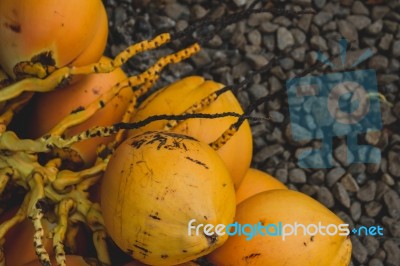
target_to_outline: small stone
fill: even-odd
[[[294,38],[291,32],[285,28],[284,27],[280,27],[277,32],[277,44],[279,49],[281,50],[285,50],[285,49],[294,45]]]
[[[352,7],[352,12],[353,14],[362,15],[369,15],[369,11],[367,7],[366,8],[362,1],[355,1]]]
[[[321,11],[316,15],[315,15],[313,19],[313,23],[320,27],[322,26],[331,20],[332,20],[333,16],[333,14],[328,12],[322,11]]]
[[[345,20],[339,20],[338,22],[338,26],[340,34],[345,38],[350,41],[355,41],[357,44],[358,42],[358,33],[354,25]]]
[[[271,35],[267,34],[269,35],[264,35],[263,38],[263,44],[267,47],[268,51],[273,52],[275,49],[276,44],[274,35]]]
[[[303,6],[311,6],[311,0],[294,0],[292,1],[295,5],[296,4]]]
[[[247,53],[246,56],[246,58],[248,58],[256,69],[260,69],[259,68],[268,64],[269,60],[262,54],[257,54]]]
[[[380,261],[384,261],[386,257],[386,252],[381,248],[380,247],[374,255],[374,257],[380,260]]]
[[[328,208],[332,208],[333,207],[335,203],[332,193],[325,187],[321,187],[318,191],[317,194],[316,199],[320,202],[325,206]]]
[[[301,192],[307,194],[305,195],[311,196],[315,195],[319,190],[318,187],[309,185],[308,184],[304,184],[301,188],[300,190]]]
[[[368,203],[365,206],[365,210],[366,214],[370,217],[376,217],[380,212],[383,206],[379,202],[373,201]]]
[[[279,144],[272,144],[274,145],[267,146],[263,148],[255,154],[254,158],[253,159],[255,163],[260,163],[265,161],[269,158],[284,151],[283,147]]]
[[[352,247],[353,245],[352,253],[353,257],[356,261],[360,263],[364,263],[367,260],[368,252],[367,250],[360,241],[358,237],[351,236],[353,237],[351,237]]]
[[[269,21],[265,21],[267,22],[263,22],[260,27],[260,30],[267,33],[272,33],[276,31],[279,27],[279,25],[277,25]]]
[[[250,87],[249,92],[255,99],[258,99],[264,97],[268,95],[268,91],[266,87],[260,84],[255,84]]]
[[[353,4],[353,0],[340,0],[340,4],[344,6],[351,6]]]
[[[283,183],[287,183],[288,177],[288,170],[285,168],[280,168],[276,170],[275,175],[276,178]]]
[[[351,15],[347,17],[347,20],[355,26],[357,30],[361,30],[365,28],[366,27],[371,24],[371,19],[365,16],[361,15]]]
[[[361,187],[357,194],[357,198],[362,201],[364,202],[368,202],[373,200],[375,198],[376,188],[376,183],[372,181],[368,181],[365,185]]]
[[[400,220],[398,219],[394,219],[390,217],[386,216],[382,218],[382,222],[385,227],[389,229],[390,232],[393,237],[400,237]],[[384,234],[386,234],[388,233],[384,231]]]
[[[369,236],[365,236],[363,240],[363,243],[367,251],[370,256],[374,255],[378,249],[380,245],[379,240],[378,241],[375,237]]]
[[[377,5],[372,8],[372,16],[373,20],[378,20],[384,17],[390,10],[390,8],[388,6],[384,5]]]
[[[272,122],[281,123],[284,121],[284,115],[281,113],[277,111],[272,111],[270,112],[269,113],[270,118],[271,116],[271,120]]]
[[[337,25],[336,22],[332,21],[329,22],[323,26],[323,32],[335,31],[337,29]]]
[[[359,191],[359,187],[357,183],[354,179],[352,175],[349,173],[348,173],[344,175],[341,180],[342,185],[344,186],[347,191],[351,192],[355,192]]]
[[[276,76],[271,76],[268,80],[269,88],[271,95],[272,95],[278,91],[280,91],[282,87],[282,85],[278,78],[274,77]]]
[[[383,262],[377,258],[373,258],[369,261],[368,266],[384,266]]]
[[[377,35],[378,34],[382,31],[383,25],[383,24],[382,20],[377,20],[377,21],[367,27],[367,32],[373,35]]]
[[[305,58],[306,48],[304,47],[299,47],[297,48],[292,50],[290,55],[291,55],[294,60],[298,62],[304,62]]]
[[[195,19],[199,19],[203,17],[207,14],[207,10],[202,6],[197,4],[193,6],[192,11],[193,14]]]
[[[365,134],[365,138],[367,142],[368,143],[374,145],[376,145],[378,142],[380,138],[381,134],[381,132],[379,131],[368,131],[366,135]]]
[[[385,250],[387,255],[386,257],[386,261],[385,261],[387,265],[399,265],[400,259],[400,251],[399,244],[395,243],[394,241],[389,239],[390,240],[386,240],[383,245],[383,249]]]
[[[187,6],[183,5],[180,4],[175,2],[170,2],[172,3],[167,4],[164,10],[167,16],[176,21],[182,16],[185,15],[189,16],[190,12]]]
[[[325,173],[321,170],[318,171],[314,173],[310,176],[310,183],[313,184],[318,185],[322,185],[324,183]]]
[[[257,27],[263,23],[263,22],[268,21],[269,21],[274,17],[272,13],[267,12],[263,12],[261,13],[251,14],[247,22],[249,26],[253,27]]]
[[[396,177],[400,177],[400,153],[398,152],[390,151],[388,155],[388,159],[389,169],[388,169],[390,174]]]
[[[393,42],[392,47],[392,52],[393,56],[398,57],[400,57],[400,40],[397,40]]]
[[[354,156],[350,150],[348,150],[346,143],[343,143],[336,147],[334,151],[334,155],[335,159],[339,161],[342,165],[346,165],[351,164],[354,160]]]
[[[262,39],[261,33],[257,30],[252,30],[252,31],[248,33],[248,39],[250,43],[254,45],[259,46],[261,45]]]
[[[247,0],[233,0],[235,4],[239,7],[245,5],[247,2]]]
[[[320,9],[326,4],[326,0],[313,0],[315,6],[319,9]]]
[[[377,185],[376,191],[376,195],[375,199],[377,200],[381,200],[386,193],[390,190],[390,187],[382,181],[378,181],[376,187]]]
[[[328,49],[327,43],[326,42],[324,38],[318,35],[317,36],[313,36],[310,41],[311,45],[312,48],[323,51],[327,51]]]
[[[304,171],[305,170],[303,170],[299,168],[294,168],[296,169],[291,169],[289,172],[289,180],[294,183],[305,183],[307,178],[306,179],[306,175]]]
[[[390,216],[396,219],[400,219],[400,197],[398,193],[394,190],[391,189],[383,195],[383,198]]]
[[[374,55],[369,61],[369,67],[378,71],[381,70],[386,70],[389,64],[389,61],[385,56],[381,55]]]
[[[395,182],[393,178],[394,177],[391,177],[388,173],[384,173],[381,178],[383,182],[385,182],[387,185],[392,186],[396,183]]]
[[[390,20],[383,20],[383,27],[385,31],[392,33],[396,33],[396,32],[398,28],[398,23]]]
[[[291,70],[294,66],[294,62],[291,58],[287,57],[280,60],[280,65],[283,69],[289,71],[287,70]]]
[[[288,28],[291,26],[292,22],[291,20],[284,16],[279,16],[277,17],[272,21],[276,24],[283,27]]]
[[[344,169],[340,167],[336,167],[329,171],[326,177],[326,182],[328,187],[332,187],[345,173],[345,171]]]
[[[367,169],[367,173],[371,174],[375,174],[376,173],[379,171],[380,165],[379,163],[370,163],[372,164],[368,164]]]
[[[350,214],[354,221],[358,221],[360,218],[362,213],[361,204],[357,201],[356,201],[352,203],[350,209]]]
[[[298,22],[298,27],[303,30],[303,31],[308,32],[313,16],[312,14],[306,14],[301,16]]]
[[[342,211],[337,211],[336,214],[339,218],[343,220],[344,222],[345,223],[349,225],[349,228],[354,228],[354,223],[350,216],[346,213]]]
[[[338,201],[344,206],[347,208],[349,208],[351,203],[350,198],[346,190],[341,183],[336,183],[333,188],[333,194]]]
[[[306,37],[305,33],[301,30],[296,28],[292,29],[291,28],[291,32],[294,37],[295,41],[296,44],[301,45],[305,43],[306,41]]]

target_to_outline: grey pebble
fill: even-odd
[[[351,6],[353,4],[353,0],[340,0],[340,3],[345,6]]]
[[[266,87],[260,84],[255,84],[250,87],[249,92],[255,99],[258,99],[268,95],[268,91]]]
[[[260,163],[265,161],[269,158],[277,154],[282,153],[284,149],[283,148],[280,144],[275,144],[267,146],[266,146],[259,151],[255,154],[253,159],[255,163]]]
[[[390,216],[396,219],[400,219],[400,197],[398,193],[394,190],[392,189],[388,191],[383,195],[384,202],[390,215]]]
[[[301,29],[306,32],[309,30],[310,25],[314,15],[310,14],[306,14],[306,15],[301,16],[298,22],[297,26]]]
[[[300,190],[303,194],[304,193],[309,196],[314,196],[319,190],[320,189],[316,186],[313,186],[308,184],[304,184],[301,188]]]
[[[362,30],[367,27],[367,26],[371,24],[371,19],[366,16],[360,15],[351,15],[347,17],[347,20],[355,26],[357,30]]]
[[[277,45],[280,50],[285,50],[285,49],[294,45],[294,38],[291,32],[287,29],[283,27],[279,27],[277,31]]]
[[[260,30],[266,33],[272,33],[276,31],[279,27],[279,25],[277,25],[269,21],[266,21],[262,23],[260,27]]]
[[[305,34],[302,30],[295,28],[290,30],[292,31],[291,32],[294,37],[295,41],[296,44],[299,45],[303,45],[306,41],[306,36]]]
[[[262,54],[246,53],[246,58],[248,58],[251,62],[255,68],[255,69],[259,69],[259,68],[268,64],[269,60]]]
[[[352,7],[352,12],[353,14],[364,15],[369,15],[369,11],[367,7],[364,5],[362,1],[355,1]]]
[[[362,263],[366,262],[368,256],[368,252],[367,250],[361,242],[358,237],[352,235],[351,240],[353,248],[352,251],[352,255],[355,260],[360,263]]]
[[[382,70],[386,70],[389,64],[389,62],[388,58],[382,55],[374,55],[369,61],[369,67],[378,71]]]
[[[398,22],[396,22],[389,20],[385,19],[384,21],[383,19],[383,27],[385,31],[392,33],[396,33],[397,30],[399,26]]]
[[[273,23],[274,23],[278,25],[283,27],[288,28],[291,26],[292,22],[291,20],[284,16],[280,16],[276,17],[273,21]]]
[[[386,264],[389,265],[399,265],[400,263],[400,251],[399,244],[398,244],[392,240],[386,240],[383,245],[383,249],[385,250],[387,255],[386,260]]]
[[[280,168],[276,170],[275,175],[276,178],[283,183],[287,183],[288,179],[288,170],[285,168]]]
[[[276,44],[274,35],[264,35],[263,38],[263,43],[271,53],[272,52],[276,49],[275,48]]]
[[[284,115],[281,113],[277,111],[272,111],[270,112],[269,113],[270,118],[271,116],[271,121],[278,123],[282,123],[284,120]]]
[[[388,6],[381,5],[377,5],[372,8],[372,14],[371,14],[374,21],[382,18],[387,14],[389,13],[390,9]]]
[[[400,221],[399,219],[395,219],[387,216],[382,217],[382,221],[383,225],[387,228],[389,228],[389,232],[385,232],[385,228],[384,230],[384,234],[387,235],[389,233],[394,237],[400,237]]]
[[[365,206],[365,210],[366,214],[370,217],[376,217],[380,212],[383,206],[382,205],[382,204],[376,201],[370,201],[372,202],[368,202]]]
[[[326,178],[326,183],[328,187],[332,187],[345,173],[345,170],[341,167],[337,167],[332,169],[327,173]]]
[[[365,236],[362,241],[367,251],[370,256],[374,255],[378,249],[380,245],[379,240],[376,239],[376,237],[370,236]]]
[[[316,15],[315,15],[313,19],[313,23],[320,27],[322,26],[331,20],[332,20],[333,16],[333,14],[325,11],[321,11]]]
[[[376,184],[376,195],[375,199],[377,200],[381,200],[386,193],[390,190],[390,188],[387,184],[382,181],[377,181]]]
[[[384,266],[383,262],[379,259],[377,258],[373,258],[369,261],[368,266]]]
[[[258,46],[260,46],[262,42],[262,37],[260,31],[256,30],[253,30],[248,33],[248,39],[251,44]]]
[[[375,198],[376,188],[376,183],[372,181],[368,181],[365,185],[363,185],[357,193],[357,197],[360,201],[367,202],[371,201]]]
[[[176,21],[182,16],[189,16],[190,12],[187,6],[174,2],[171,2],[167,4],[164,10],[167,16],[175,20]]]
[[[392,176],[389,175],[391,174],[385,173],[384,173],[381,178],[383,182],[385,182],[387,185],[392,186],[396,183],[395,182]]]
[[[397,151],[390,151],[388,155],[388,159],[389,169],[388,169],[390,174],[396,177],[400,177],[400,153]]]
[[[312,49],[313,48],[319,50],[324,51],[328,50],[328,48],[327,44],[325,40],[322,36],[318,35],[316,35],[312,37],[310,41]]]
[[[317,194],[316,199],[324,205],[329,208],[331,208],[333,207],[335,203],[334,198],[331,192],[325,187],[321,187],[318,191]]]
[[[383,24],[382,20],[377,20],[377,21],[373,23],[367,27],[367,32],[373,35],[377,35],[378,34],[382,31],[383,25]]]
[[[337,22],[331,21],[329,22],[323,26],[322,31],[323,29],[323,32],[335,31],[337,28],[337,24],[335,23]]]
[[[320,9],[326,4],[326,0],[313,0],[314,5],[319,9]]]
[[[333,194],[335,197],[344,207],[349,208],[351,203],[351,201],[349,195],[346,190],[341,183],[336,183],[333,188]]]
[[[307,179],[306,175],[304,171],[305,170],[303,170],[299,168],[294,168],[296,169],[291,169],[289,172],[289,180],[294,183],[305,183]]]
[[[398,57],[400,57],[400,40],[397,40],[393,42],[392,47],[392,52],[393,56]]]
[[[274,17],[272,13],[266,12],[261,12],[263,13],[258,13],[250,15],[249,20],[248,18],[247,24],[252,27],[256,27],[260,26],[263,22],[268,21],[269,21]]]
[[[268,80],[269,88],[271,95],[272,95],[277,92],[281,90],[282,89],[282,85],[278,78],[274,77],[276,76],[271,76]]]
[[[347,191],[351,192],[355,192],[359,191],[359,187],[357,183],[353,177],[351,173],[348,173],[344,175],[341,180],[341,184],[344,186]]]
[[[357,201],[353,201],[350,208],[350,214],[352,218],[354,221],[358,221],[360,219],[362,212],[361,204]]]
[[[357,44],[358,42],[358,33],[354,25],[345,20],[339,20],[338,22],[338,26],[340,34],[345,38],[350,41],[355,41]]]
[[[320,170],[319,170],[315,172],[310,176],[309,180],[311,184],[318,185],[322,185],[324,183],[325,175],[324,171]]]
[[[297,48],[292,50],[290,55],[291,55],[294,60],[298,62],[304,62],[305,58],[306,48],[304,47],[299,47]]]

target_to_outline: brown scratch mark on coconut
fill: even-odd
[[[246,263],[249,263],[249,260],[251,260],[261,255],[260,253],[253,253],[249,255],[242,258],[242,259],[246,261]]]
[[[21,26],[19,24],[15,23],[10,23],[12,24],[5,22],[4,25],[5,27],[10,29],[12,31],[16,33],[20,33],[21,31]]]
[[[199,165],[205,168],[205,169],[209,169],[209,167],[204,163],[198,160],[192,158],[188,156],[187,156],[184,158]]]

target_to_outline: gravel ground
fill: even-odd
[[[378,225],[384,226],[384,237],[352,237],[353,249],[352,264],[376,266],[383,265],[400,265],[400,86],[400,2],[379,0],[358,1],[348,0],[290,0],[267,1],[267,5],[292,11],[311,10],[316,13],[296,17],[267,13],[258,14],[228,27],[203,45],[203,49],[199,54],[184,62],[166,69],[157,85],[159,87],[186,76],[196,74],[227,84],[233,84],[243,79],[246,73],[265,64],[274,56],[281,56],[280,65],[273,68],[270,73],[257,75],[250,87],[235,92],[243,106],[247,106],[257,98],[268,95],[268,101],[257,109],[256,116],[270,115],[272,120],[252,123],[255,147],[254,151],[253,166],[272,174],[292,189],[301,191],[315,198],[332,210],[352,227]],[[322,143],[317,140],[293,142],[288,125],[290,121],[288,103],[285,85],[286,80],[315,64],[318,49],[329,55],[338,55],[338,41],[342,36],[353,42],[348,52],[348,62],[354,62],[362,52],[370,47],[374,52],[374,56],[357,66],[358,69],[375,69],[377,73],[378,89],[392,105],[381,102],[383,129],[378,132],[362,134],[358,141],[376,146],[381,150],[382,158],[380,164],[346,164],[344,157],[346,149],[344,137],[334,137],[334,167],[326,169],[307,169],[298,167],[297,158],[305,147],[317,147]],[[175,32],[183,29],[194,20],[209,14],[213,17],[239,11],[252,2],[245,0],[217,1],[198,0],[176,1],[137,1],[129,0],[123,1],[105,0],[110,21],[110,35],[106,55],[114,56],[128,45],[151,37],[161,32]],[[132,74],[142,71],[161,55],[174,51],[170,48],[162,48],[135,58],[127,64],[126,71]],[[315,75],[333,72],[330,67],[320,67],[311,73]],[[308,121],[307,126],[312,127],[313,121]]]

